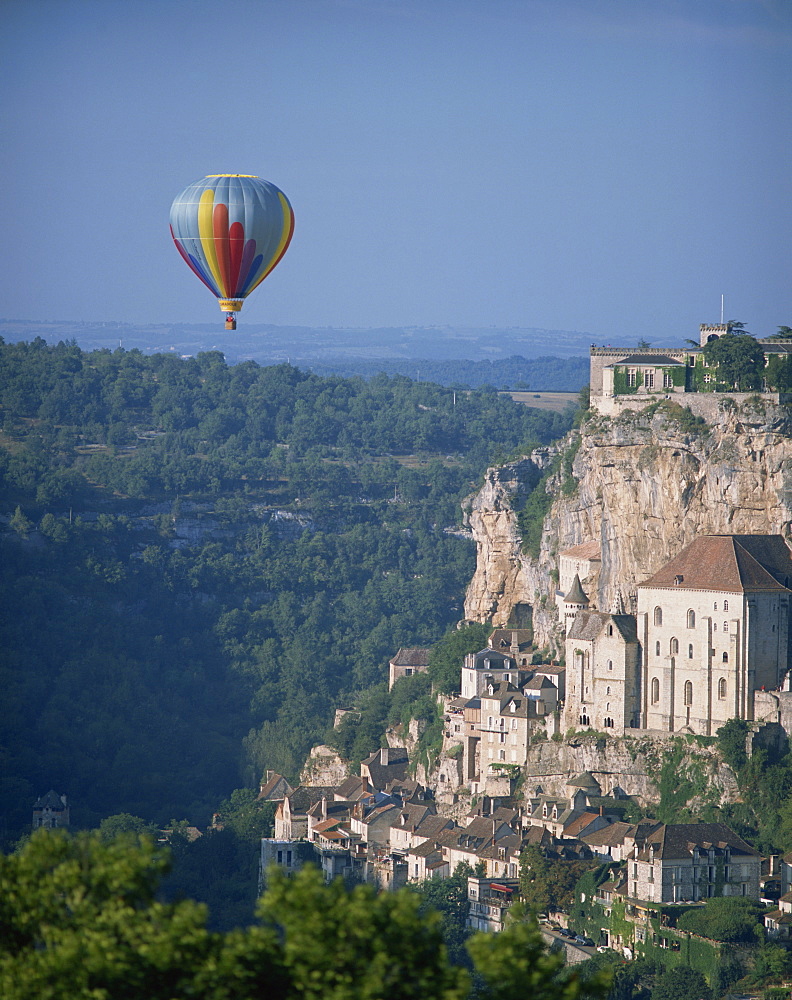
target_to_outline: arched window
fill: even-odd
[[[660,653],[660,642],[659,639],[656,643],[656,655],[658,656],[662,655]]]
[[[729,629],[729,625],[728,621],[724,621],[723,624],[723,631],[724,633],[728,633]]]
[[[712,628],[715,633],[717,630],[717,621],[716,623],[713,619],[712,626]]]
[[[607,686],[606,689],[606,695],[610,695],[611,691],[610,686]]]
[[[714,602],[713,606],[713,610],[717,611],[718,610],[718,606],[717,602]]]
[[[655,626],[661,626],[663,617],[662,614],[662,607],[658,606],[654,608],[654,612],[653,621]]]
[[[674,637],[670,641],[670,654],[674,655],[678,654],[679,650],[679,644],[678,639]]]
[[[684,705],[688,706],[692,705],[693,691],[692,682],[688,680],[684,685],[684,693],[683,695]]]
[[[724,612],[729,610],[729,605],[727,600],[724,600],[723,604],[723,608]]]
[[[659,702],[659,678],[653,678],[651,682],[651,701],[654,705]]]
[[[691,660],[692,659],[694,655],[693,650],[693,644],[689,644],[688,647],[688,656]]]
[[[727,663],[728,663],[728,652],[723,652],[722,657],[722,662]]]
[[[725,678],[720,678],[718,682],[718,700],[725,700],[727,692],[727,683]]]
[[[612,672],[613,668],[612,660],[608,660],[607,663],[607,669]]]
[[[609,623],[608,629],[608,633],[607,631],[608,636],[612,636],[613,634],[613,625]]]
[[[695,628],[696,618],[695,612],[692,608],[687,611],[687,628]]]

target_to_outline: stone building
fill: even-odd
[[[685,730],[711,736],[728,718],[755,719],[754,700],[755,692],[779,690],[790,666],[790,649],[792,560],[789,549],[780,535],[703,535],[638,587],[637,633],[644,651],[642,675],[642,715],[644,728],[672,731]]]
[[[631,615],[618,615],[586,610],[578,612],[566,638],[566,689],[565,722],[567,728],[593,728],[617,734],[640,725],[640,674],[641,652],[636,631],[635,617]]]
[[[676,903],[684,901],[697,901],[718,896],[742,896],[759,899],[760,855],[728,827],[719,823],[661,825],[640,844],[636,844],[627,863],[627,889],[630,897],[657,903]]]
[[[68,827],[70,823],[70,813],[66,795],[59,795],[52,789],[36,801],[33,808],[32,828],[53,828]]]
[[[478,697],[490,681],[500,682],[505,681],[518,687],[532,675],[529,665],[519,666],[516,657],[508,653],[488,647],[480,652],[466,655],[461,674],[461,697],[467,699]]]
[[[410,676],[416,673],[425,673],[428,668],[430,650],[426,648],[411,647],[413,648],[400,648],[396,654],[389,662],[389,690],[393,688],[394,683],[401,677]]]

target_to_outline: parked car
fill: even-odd
[[[576,935],[575,940],[576,943],[582,946],[589,947],[594,947],[594,941],[590,938],[580,935]]]

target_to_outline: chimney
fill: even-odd
[[[323,821],[327,819],[327,798],[323,794],[321,802],[322,802],[321,809],[322,819]]]
[[[380,748],[380,764],[386,767],[389,763],[389,748]]]
[[[517,631],[512,631],[511,636],[511,644],[510,651],[516,656],[519,652],[519,648],[518,635]]]

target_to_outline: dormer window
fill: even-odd
[[[683,575],[676,575],[674,578],[674,585],[677,586],[681,585],[683,583],[684,577]]]

